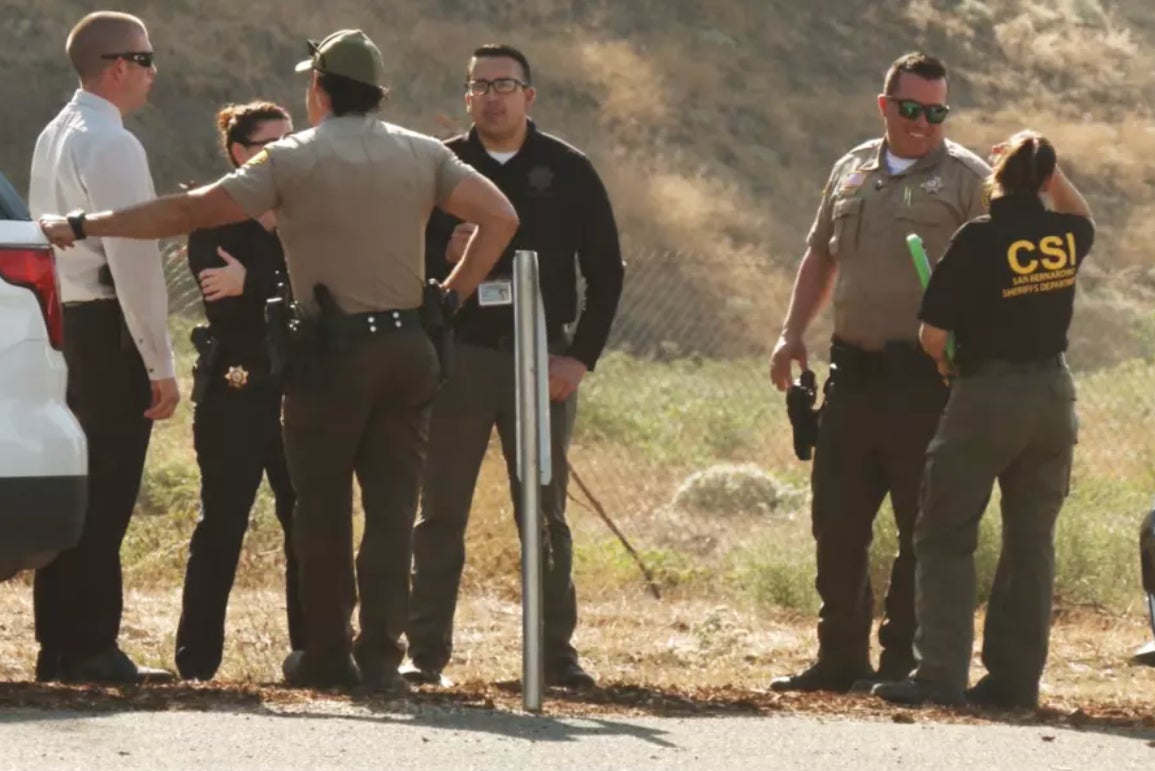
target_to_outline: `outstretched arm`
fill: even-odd
[[[186,234],[196,229],[207,228],[246,220],[249,216],[218,181],[186,193],[166,196],[124,209],[87,214],[83,228],[85,236],[100,237],[117,237],[152,240]],[[69,247],[76,241],[76,235],[65,217],[60,215],[46,215],[40,218],[40,225],[47,238],[56,246]]]

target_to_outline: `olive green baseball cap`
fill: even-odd
[[[313,71],[339,76],[368,85],[384,88],[385,68],[381,52],[365,33],[360,30],[341,30],[331,34],[319,42],[307,41],[311,58],[298,63],[295,68],[297,72]]]

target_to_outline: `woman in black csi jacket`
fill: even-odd
[[[920,341],[945,375],[954,376],[949,400],[927,452],[920,509],[915,531],[918,668],[909,681],[875,685],[874,693],[895,703],[970,703],[1005,708],[1033,708],[1039,700],[1039,681],[1045,665],[1052,612],[1055,524],[1068,492],[1076,433],[1075,388],[1065,357],[1078,276],[1093,244],[1095,228],[1087,202],[1059,167],[1056,150],[1044,136],[1026,130],[994,149],[990,214],[968,222],[956,233],[933,273],[921,306]],[[976,593],[974,559],[980,521],[997,480],[1001,490],[1002,548],[986,614],[982,658],[987,674],[968,689]],[[956,334],[956,361],[946,357],[948,333]]]
[[[285,263],[272,212],[260,218],[191,233],[188,240],[188,264],[201,289],[208,323],[193,332],[200,356],[194,371],[194,440],[201,477],[201,513],[191,540],[176,646],[176,665],[184,679],[209,680],[215,675],[222,657],[226,608],[252,506],[264,473],[275,496],[275,513],[284,531],[289,638],[294,650],[303,648],[303,624],[297,589],[296,564],[291,547],[291,520],[295,499],[287,468],[281,436],[281,384],[271,376],[265,338],[264,305],[285,278]],[[293,131],[289,113],[282,106],[267,102],[225,106],[216,117],[224,153],[235,168],[260,154],[265,145]]]

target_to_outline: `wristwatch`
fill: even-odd
[[[67,221],[71,228],[76,240],[84,240],[87,236],[85,232],[86,213],[82,210],[78,209],[68,213],[66,216]]]

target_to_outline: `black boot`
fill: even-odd
[[[1000,681],[988,674],[972,687],[965,691],[966,700],[979,706],[1009,709],[1035,709],[1038,705],[1038,686],[1017,688]]]
[[[326,689],[351,689],[361,684],[361,675],[351,655],[347,654],[333,659],[323,659],[319,657],[310,657],[307,651],[293,651],[284,661],[282,669],[286,684],[291,687]]]
[[[771,690],[778,692],[807,692],[826,691],[838,693],[848,693],[857,681],[873,678],[874,672],[868,664],[850,667],[820,659],[806,670],[792,675],[775,678],[770,685]]]
[[[61,667],[61,679],[66,682],[74,683],[161,684],[174,682],[175,678],[173,672],[138,665],[116,646],[101,653],[71,661],[65,660]]]
[[[965,703],[962,692],[939,685],[908,678],[898,682],[885,682],[877,684],[872,690],[872,694],[892,703],[913,706],[930,703],[946,706],[958,706]]]
[[[596,687],[596,681],[589,673],[584,670],[576,660],[567,660],[546,668],[544,675],[545,685],[567,688],[575,690],[588,690]]]

